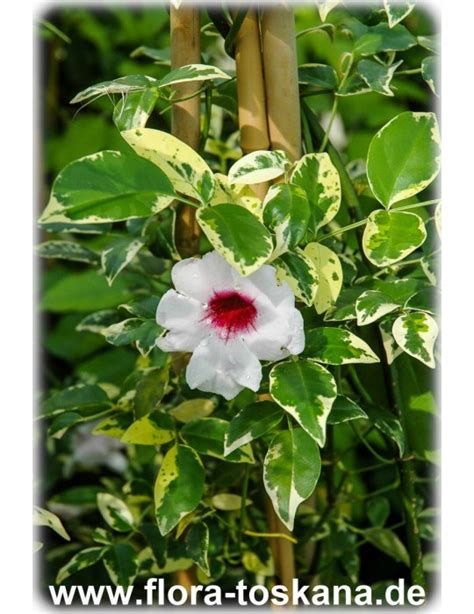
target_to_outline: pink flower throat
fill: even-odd
[[[245,295],[233,290],[216,292],[210,300],[208,306],[205,316],[211,323],[214,328],[218,329],[223,333],[226,340],[235,334],[248,330],[253,327],[257,316],[257,310],[252,299]]]

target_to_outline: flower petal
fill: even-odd
[[[157,340],[157,346],[164,351],[193,351],[207,332],[207,325],[203,322],[204,314],[203,306],[196,299],[180,294],[174,290],[169,290],[163,296],[158,306],[156,316],[157,323],[166,328],[170,329],[170,332]]]
[[[226,342],[212,335],[202,341],[193,353],[186,371],[186,379],[188,384],[192,389],[197,388],[203,391],[220,394],[228,400],[233,399],[245,386],[257,392],[262,377],[261,366],[258,360],[241,340],[234,340]]]
[[[174,265],[172,272],[172,278],[175,288],[182,294],[190,296],[205,304],[214,293],[216,291],[233,287],[232,269],[220,255],[216,252],[211,252],[200,258],[189,258],[181,261]]]
[[[295,298],[290,288],[286,282],[280,284],[276,278],[276,269],[272,266],[268,265],[264,265],[258,270],[249,276],[244,278],[240,277],[238,273],[234,270],[234,277],[238,277],[238,283],[241,289],[253,297],[264,296],[275,306],[281,306],[294,307],[295,303]]]

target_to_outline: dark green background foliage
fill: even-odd
[[[153,514],[153,488],[161,456],[170,446],[124,444],[117,438],[90,434],[99,421],[112,414],[118,398],[126,405],[128,392],[136,389],[135,418],[146,414],[160,403],[168,410],[186,399],[209,399],[214,417],[229,420],[256,399],[248,390],[227,404],[221,397],[190,390],[171,367],[168,355],[151,346],[161,329],[153,322],[158,299],[169,287],[173,250],[170,246],[171,214],[168,210],[145,229],[141,219],[89,228],[90,233],[64,233],[65,228],[41,228],[39,240],[75,241],[75,256],[42,259],[39,300],[41,351],[37,361],[42,408],[47,417],[37,421],[35,442],[40,462],[35,481],[35,501],[60,517],[72,540],[68,542],[48,528],[40,529],[41,586],[54,583],[58,570],[83,548],[118,545],[130,536],[131,549],[120,546],[106,554],[106,566],[98,562],[63,581],[69,584],[108,584],[107,561],[122,555],[134,571],[136,555],[140,565],[139,585],[159,569],[176,570],[183,559],[196,561],[201,580],[205,579],[199,539],[202,525],[197,521],[177,539],[174,531],[165,538],[158,533]],[[416,497],[415,504],[423,546],[425,571],[431,583],[436,569],[436,417],[434,372],[405,353],[396,358],[395,399],[377,326],[367,326],[356,330],[382,360],[379,364],[330,366],[340,392],[358,403],[368,417],[328,425],[326,446],[322,450],[323,470],[313,498],[301,506],[295,525],[297,573],[302,580],[324,584],[370,584],[379,588],[401,577],[410,579],[407,553],[399,455],[414,458]],[[46,15],[37,28],[40,76],[36,84],[41,116],[41,172],[38,184],[38,215],[47,201],[54,177],[71,161],[102,150],[130,151],[112,122],[112,111],[121,98],[105,96],[82,106],[68,104],[76,94],[92,84],[131,74],[144,74],[160,79],[169,72],[169,13],[163,8],[117,8],[95,11],[85,8],[62,8]],[[242,485],[248,479],[247,526],[258,532],[267,531],[260,466],[270,440],[266,434],[253,445],[257,465],[229,462],[205,454],[206,492],[194,520],[205,514],[210,538],[208,555],[211,577],[223,586],[232,586],[244,575],[250,584],[257,580],[248,552],[257,554],[259,571],[264,574],[270,555],[267,539],[240,534],[242,510],[223,511],[211,502],[216,493],[242,494]],[[372,136],[399,112],[432,110],[434,96],[418,69],[432,52],[419,43],[395,55],[403,64],[390,84],[394,97],[371,91],[339,98],[334,141],[353,180],[363,219],[380,206],[372,196],[360,160],[365,161]],[[363,29],[387,20],[380,5],[369,8],[335,8],[326,20],[335,28],[306,33],[297,39],[299,64],[326,64],[324,82],[301,76],[301,95],[323,124],[334,101],[331,66],[339,70],[342,53],[352,50]],[[401,305],[421,288],[430,288],[415,296],[422,308],[433,312],[434,295],[427,279],[438,244],[432,209],[416,209],[426,223],[429,238],[413,256],[417,262],[379,273],[358,253],[351,264],[343,259],[344,295],[349,310],[361,288],[390,292],[390,281],[408,279]],[[215,89],[209,128],[203,156],[214,171],[225,173],[239,156],[235,79]],[[146,236],[146,246],[109,286],[99,264],[101,253],[122,239]],[[234,60],[224,51],[223,40],[203,10],[202,60],[234,75]],[[108,493],[125,501],[135,520],[112,527],[98,507],[97,493]],[[433,18],[417,8],[402,22],[414,37],[434,35]],[[169,102],[159,99],[146,127],[170,131]],[[322,24],[316,6],[296,8],[296,32]],[[357,232],[350,231],[325,243],[335,251],[358,250]],[[122,336],[92,333],[128,318],[136,319]],[[301,305],[307,329],[327,325],[313,308]],[[344,199],[335,221],[342,227],[354,221]],[[395,404],[404,408],[405,432],[391,412]],[[360,85],[360,65],[346,82],[346,89]],[[78,383],[89,387],[72,390],[68,399],[53,396]],[[432,186],[409,203],[435,198]],[[126,411],[123,424],[112,424],[122,432],[129,426]],[[63,256],[72,246],[56,246]],[[84,318],[101,311],[93,323]],[[201,251],[211,249],[204,236]],[[135,51],[142,46],[156,51]],[[390,52],[380,51],[385,61]],[[277,419],[270,426],[279,429]]]

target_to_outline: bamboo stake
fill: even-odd
[[[245,155],[257,150],[265,150],[269,148],[270,144],[267,122],[267,114],[265,98],[265,91],[258,16],[256,9],[251,8],[246,14],[235,40],[235,53],[238,101],[238,111],[241,147]],[[252,186],[256,194],[263,199],[268,189],[268,182]]]
[[[301,127],[299,97],[295,30],[293,9],[285,3],[280,3],[264,10],[262,16],[262,33],[265,85],[266,93],[269,131],[272,149],[284,149],[292,159],[297,160],[301,155]]]
[[[172,70],[187,64],[200,63],[200,29],[199,10],[195,7],[183,5],[178,10],[172,5],[170,9],[171,63]],[[172,134],[193,148],[198,150],[200,131],[200,97],[198,95],[187,100],[172,105],[171,124]],[[200,229],[195,216],[195,209],[188,205],[180,205],[176,222],[176,243],[179,253],[185,257],[194,256],[199,250],[199,241]],[[199,84],[193,83],[186,83],[174,87],[176,98],[183,98],[191,95],[199,90]]]
[[[296,41],[293,11],[291,7],[281,4],[263,10],[261,21],[265,86],[269,134],[272,149],[283,149],[294,161],[301,156],[301,127],[296,50]],[[290,598],[292,593],[292,584],[295,577],[294,546],[287,540],[279,539],[272,544],[272,550],[277,552],[276,565],[281,582],[287,587]],[[270,526],[276,526],[277,532],[291,534],[271,508],[268,517]]]

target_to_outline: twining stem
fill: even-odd
[[[335,94],[328,124],[322,141],[320,146],[319,153],[324,152],[328,143],[329,136],[331,132],[332,126],[336,116],[338,108],[339,100],[339,96]],[[343,56],[343,63],[346,58],[347,60],[347,66],[343,68],[343,72],[338,88],[338,92],[342,89],[347,79],[353,64],[353,60],[354,58],[352,54],[348,54]]]
[[[410,561],[411,575],[412,583],[426,588],[426,580],[423,567],[423,555],[421,544],[416,506],[415,477],[415,473],[412,460],[405,459],[401,459],[398,463],[398,468],[400,477],[406,528],[407,543]],[[407,434],[403,399],[400,390],[400,384],[397,365],[393,363],[387,368],[387,372],[391,386],[391,392],[394,408],[405,432]]]
[[[170,14],[171,48],[171,66],[174,70],[182,65],[200,63],[200,25],[199,12],[197,8],[188,6],[182,6],[178,9],[171,5]],[[200,134],[200,95],[195,95],[199,89],[199,85],[195,83],[186,83],[175,86],[176,96],[181,99],[190,96],[190,98],[174,103],[172,109],[171,124],[172,134],[193,148],[197,150],[199,146]],[[185,257],[195,255],[199,250],[199,243],[200,229],[196,219],[195,208],[187,204],[179,207],[176,223],[176,232],[175,237],[177,249],[181,255]]]

